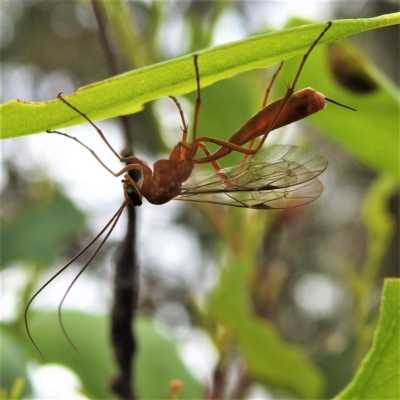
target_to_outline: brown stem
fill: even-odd
[[[134,360],[137,347],[137,343],[133,328],[135,312],[137,307],[139,294],[138,269],[135,246],[136,238],[136,214],[134,206],[127,207],[128,215],[128,222],[125,238],[120,247],[115,269],[113,302],[111,314],[111,341],[118,370],[110,385],[112,391],[122,399],[136,399],[136,392],[134,382]],[[106,14],[101,1],[91,0],[92,6],[98,23],[100,40],[111,75],[119,74],[115,47],[107,34],[105,18]],[[127,117],[121,117],[126,145],[125,150],[129,155],[133,155],[132,127],[131,120]]]
[[[114,355],[120,372],[114,378],[111,385],[112,390],[123,399],[135,399],[136,397],[133,382],[133,362],[137,347],[137,343],[136,338],[133,332],[133,321],[138,302],[138,271],[134,244],[136,236],[135,234],[136,218],[135,208],[131,206],[127,207],[128,213],[128,224],[126,236],[121,246],[119,256],[116,263],[116,267],[114,279],[114,297],[111,316],[111,338],[114,351]]]

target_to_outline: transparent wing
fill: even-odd
[[[323,191],[323,185],[317,178],[326,168],[328,164],[326,159],[304,148],[287,145],[274,145],[261,150],[255,155],[234,166],[226,168],[216,173],[205,175],[204,172],[194,170],[191,177],[183,184],[181,194],[174,199],[179,200],[212,203],[240,207],[260,209],[278,209],[294,207],[306,204],[318,198]]]

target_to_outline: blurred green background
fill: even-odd
[[[215,206],[173,203],[159,207],[145,203],[138,211],[138,253],[141,272],[141,296],[136,329],[140,344],[136,381],[140,398],[168,398],[170,379],[183,380],[181,399],[203,397],[212,382],[215,393],[228,398],[331,398],[347,385],[369,348],[376,323],[383,277],[398,275],[398,149],[399,117],[398,108],[398,26],[371,31],[349,39],[365,55],[356,57],[355,76],[342,67],[338,45],[349,46],[345,41],[313,51],[297,88],[310,86],[329,97],[358,109],[357,114],[331,105],[320,115],[271,135],[271,143],[289,143],[308,147],[329,159],[328,169],[321,177],[326,189],[320,199],[303,209],[270,212],[226,209]],[[23,322],[24,307],[34,292],[103,227],[119,206],[123,197],[119,180],[109,176],[83,148],[65,138],[41,134],[2,142],[2,192],[1,261],[2,296],[1,387],[9,390],[20,376],[25,379],[24,396],[57,398],[63,393],[69,398],[113,398],[106,386],[114,369],[108,342],[108,311],[112,294],[111,280],[115,247],[123,235],[126,222],[122,220],[104,249],[70,292],[64,308],[65,326],[82,354],[76,355],[60,332],[55,309],[81,263],[57,279],[36,299],[28,316],[31,330],[46,358],[43,362],[28,339]],[[120,71],[126,71],[225,42],[284,27],[292,17],[300,16],[321,20],[378,16],[399,10],[395,2],[329,3],[309,2],[311,8],[295,11],[294,2],[108,2],[108,32],[120,54]],[[89,1],[24,1],[1,2],[2,102],[17,98],[27,101],[45,101],[110,76]],[[203,89],[199,129],[201,135],[226,138],[259,109],[273,71],[252,71]],[[133,117],[135,153],[150,162],[166,155],[179,138],[180,118],[170,99],[161,99]],[[67,131],[95,149],[109,165],[119,168],[90,127],[82,126]],[[301,60],[288,61],[274,88],[274,97],[281,96]],[[119,120],[98,123],[118,151],[123,145]],[[190,122],[194,93],[180,100]],[[234,155],[222,160],[229,165],[236,160]]]

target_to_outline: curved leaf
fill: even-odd
[[[74,352],[62,334],[58,325],[57,312],[36,312],[30,316],[30,324],[32,333],[44,355],[46,363],[57,363],[68,367],[76,373],[82,382],[83,392],[91,398],[101,399],[112,397],[108,388],[110,379],[115,373],[115,368],[108,342],[107,321],[104,316],[97,316],[74,311],[63,311],[63,316],[68,332],[80,351],[80,355]],[[176,379],[181,380],[184,384],[180,394],[185,398],[199,398],[201,390],[199,383],[188,373],[178,355],[175,344],[172,340],[162,337],[155,329],[150,320],[143,318],[136,321],[136,328],[137,339],[140,344],[136,362],[135,377],[140,398],[150,398],[154,399],[167,398],[170,389],[168,384],[170,380]],[[27,340],[25,331],[23,339]]]
[[[78,109],[82,110],[93,120],[109,118],[139,111],[145,103],[163,96],[183,94],[194,90],[196,86],[192,55],[186,55],[168,61],[122,74],[81,88],[68,97]],[[264,34],[198,52],[202,86],[207,86],[217,81],[251,69],[264,68],[286,59],[305,52],[326,25],[326,23],[317,23],[276,32]],[[3,104],[0,109],[1,118],[0,138],[9,138],[42,132],[46,130],[75,125],[84,122],[83,118],[57,100],[39,103],[28,102],[16,99]],[[327,43],[339,38],[368,30],[400,23],[400,12],[373,18],[335,21],[320,43]]]
[[[336,400],[350,399],[354,400],[381,399],[383,400],[400,399],[400,343],[399,339],[400,325],[400,281],[397,279],[386,279],[383,292],[380,319],[372,348],[370,352],[365,359],[354,379],[342,393],[335,397]]]

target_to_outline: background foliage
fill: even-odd
[[[359,35],[353,40],[376,58],[377,67],[365,55],[357,57],[355,88],[343,78],[343,67],[335,75],[347,82],[345,89],[331,77],[333,47],[317,48],[308,62],[298,87],[311,86],[328,96],[358,109],[357,114],[332,106],[295,129],[275,134],[270,140],[304,145],[329,158],[330,165],[322,178],[326,188],[323,197],[305,209],[263,214],[206,206],[167,205],[159,208],[146,204],[141,209],[139,248],[142,269],[140,315],[136,326],[141,344],[136,379],[141,398],[167,398],[171,378],[185,382],[179,398],[200,398],[211,381],[217,393],[234,398],[263,398],[293,395],[300,398],[333,397],[349,383],[370,347],[377,321],[383,277],[398,275],[398,188],[398,92],[396,79],[399,66],[392,27]],[[38,372],[46,365],[62,365],[74,371],[81,383],[77,391],[90,398],[111,398],[106,384],[114,369],[107,342],[107,309],[110,296],[111,259],[116,245],[111,240],[76,290],[64,314],[66,327],[83,355],[74,354],[60,331],[54,310],[74,272],[65,278],[64,287],[55,285],[29,315],[30,327],[46,357],[43,363],[27,338],[22,320],[24,307],[33,291],[81,247],[117,208],[122,196],[118,185],[115,196],[103,177],[107,173],[98,166],[92,174],[89,164],[80,166],[79,175],[71,164],[91,157],[73,143],[71,149],[60,137],[38,136],[3,142],[2,225],[1,229],[3,300],[8,310],[2,321],[2,387],[10,389],[18,377],[25,377],[25,391],[39,398],[46,388],[38,386]],[[71,92],[80,87],[109,77],[88,2],[13,2],[0,4],[15,32],[8,42],[3,38],[2,61],[4,102],[17,97],[31,101],[51,101],[59,91]],[[252,3],[204,2],[108,2],[109,31],[121,50],[123,71],[209,47],[223,32],[230,40],[239,27],[225,28],[234,20],[246,35],[265,32],[269,23],[257,24]],[[200,133],[225,139],[258,110],[271,73],[262,70],[247,72],[202,89]],[[136,154],[156,160],[177,141],[179,119],[169,116],[169,102],[160,100],[134,116]],[[276,85],[276,97],[293,78],[299,58],[288,61]],[[380,2],[362,10],[362,16],[377,16],[391,11],[391,3]],[[119,125],[101,124],[102,128],[118,145]],[[57,149],[57,165],[44,163],[46,148]],[[86,181],[85,194],[76,195],[73,180]],[[92,133],[82,127],[72,132],[86,142]],[[191,109],[194,97],[191,93],[182,100],[186,111]],[[95,191],[95,180],[102,182],[104,195]],[[175,26],[181,27],[184,35],[170,33]],[[356,18],[355,11],[337,17]],[[228,165],[236,160],[234,155],[224,160]],[[273,4],[265,3],[267,8],[273,15]],[[392,44],[385,52],[382,42]],[[52,143],[61,142],[61,150]]]

